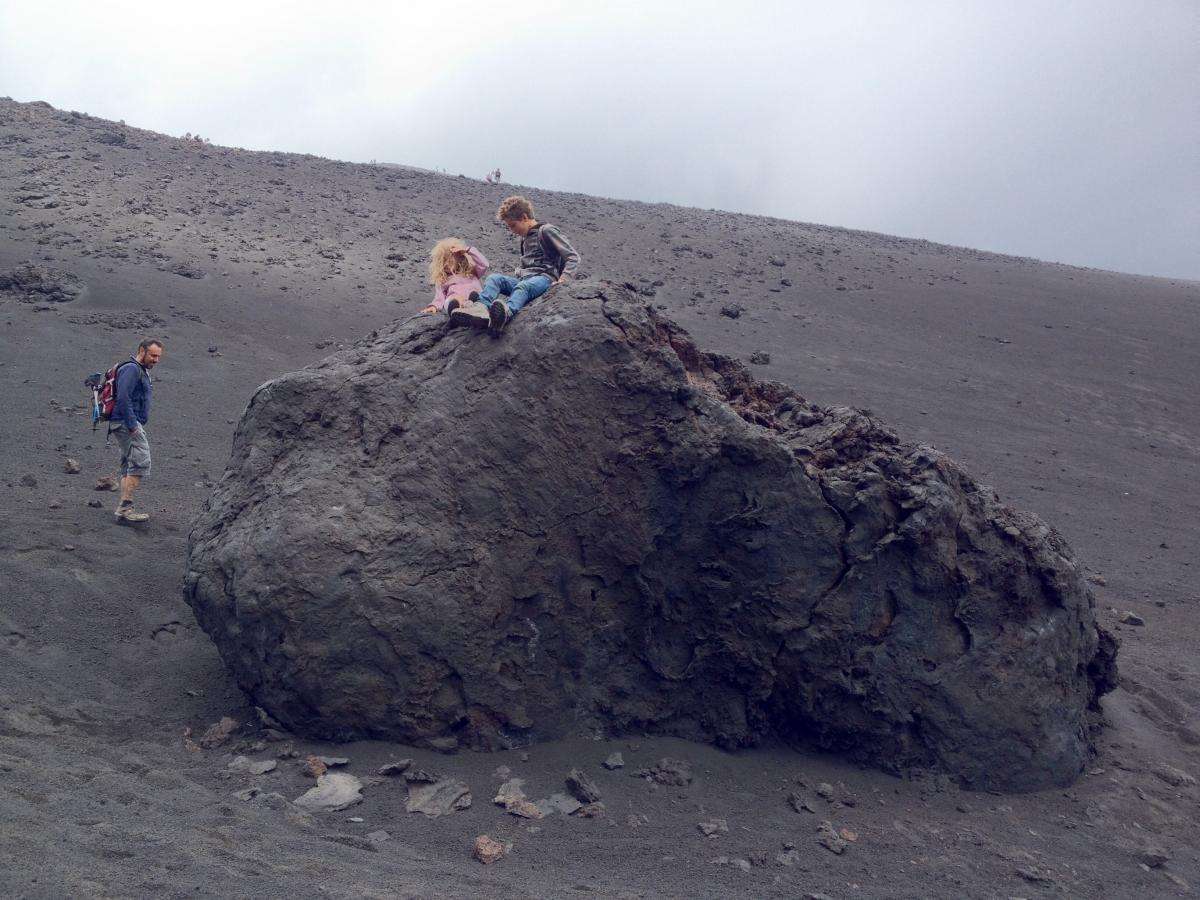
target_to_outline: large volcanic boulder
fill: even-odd
[[[618,287],[586,284],[530,305],[500,341],[426,319],[393,327],[308,369],[270,381],[255,393],[236,432],[230,465],[190,536],[186,598],[245,692],[284,724],[303,733],[334,738],[372,736],[440,747],[505,748],[574,734],[665,733],[737,747],[771,734],[811,742],[887,768],[940,767],[974,786],[1026,789],[1069,782],[1087,761],[1091,715],[1115,676],[1113,639],[1096,628],[1091,597],[1062,538],[1034,517],[1012,511],[935,449],[906,445],[864,411],[814,406],[783,385],[758,382],[733,360],[700,352],[683,332]]]

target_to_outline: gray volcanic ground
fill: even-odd
[[[1187,896],[1200,881],[1197,636],[1200,448],[1200,284],[1082,269],[810,224],[524,189],[544,220],[559,224],[583,252],[587,275],[632,284],[708,349],[752,361],[757,376],[784,382],[817,403],[867,406],[908,438],[948,451],[1012,505],[1035,512],[1063,533],[1089,571],[1102,623],[1121,637],[1121,687],[1103,701],[1108,720],[1094,763],[1071,789],[1010,796],[959,791],[942,776],[895,777],[778,745],[733,754],[673,739],[575,740],[492,754],[443,754],[374,742],[327,746],[265,732],[180,597],[187,531],[227,461],[233,427],[255,387],[417,310],[426,301],[425,254],[437,238],[456,234],[480,246],[499,268],[515,261],[514,239],[491,222],[498,200],[516,189],[409,169],[212,147],[34,104],[0,101],[0,302],[7,429],[0,469],[6,497],[0,540],[0,885],[5,896],[681,896]],[[81,378],[122,358],[148,333],[166,340],[150,426],[156,465],[141,497],[154,518],[148,530],[117,529],[111,518],[116,495],[91,489],[117,456],[86,418]],[[362,804],[331,814],[236,797],[249,786],[295,799],[314,784],[300,764],[312,752],[341,756],[366,785]],[[578,766],[594,779],[606,809],[600,817],[517,818],[492,803],[504,766],[535,800],[564,790],[566,772]],[[473,805],[438,818],[406,812],[404,783],[374,773],[398,757],[470,786]],[[687,761],[694,777],[683,786],[630,776],[666,757]],[[485,868],[470,855],[477,834],[512,843],[509,856]],[[200,748],[200,735],[225,715],[240,723],[227,740]],[[228,768],[234,752],[278,764],[260,776]],[[843,831],[841,854],[818,841],[824,821]],[[49,281],[9,276],[25,261],[47,268]],[[601,767],[617,751],[625,768]]]

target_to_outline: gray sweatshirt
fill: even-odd
[[[554,279],[561,277],[574,277],[581,259],[578,253],[555,226],[547,224],[540,224],[530,230],[521,242],[521,262],[515,274],[519,279],[538,275],[547,275]],[[552,248],[553,252],[548,255],[547,248]]]

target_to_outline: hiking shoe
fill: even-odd
[[[491,322],[487,307],[478,302],[469,302],[464,305],[460,305],[451,315],[451,327],[464,326],[476,328],[487,328]]]
[[[147,513],[135,511],[132,505],[119,507],[115,514],[116,519],[118,524],[134,524],[146,522],[151,517]]]
[[[462,305],[459,299],[455,298],[451,298],[445,305],[445,313],[449,316]]]
[[[480,303],[481,299],[479,293],[476,291],[470,291],[468,295],[468,302],[475,303]]]
[[[489,317],[490,321],[489,326],[491,333],[495,336],[499,336],[503,331],[511,316],[507,306],[504,301],[500,299],[496,299],[491,305],[489,309]]]

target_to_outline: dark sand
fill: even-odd
[[[446,756],[376,743],[318,747],[298,739],[257,745],[258,725],[179,593],[188,527],[226,461],[233,426],[258,383],[301,366],[426,303],[425,254],[436,239],[453,233],[479,245],[499,268],[514,262],[514,240],[490,221],[499,198],[518,189],[413,170],[199,145],[31,104],[0,101],[0,274],[29,259],[86,281],[82,298],[52,305],[0,294],[7,429],[0,464],[6,514],[0,526],[0,894],[17,897],[116,896],[774,896],[887,897],[1186,896],[1199,884],[1200,679],[1197,675],[1200,519],[1200,284],[1062,266],[880,235],[748,216],[524,190],[580,246],[589,276],[634,282],[709,349],[740,357],[771,354],[755,371],[824,404],[867,406],[903,434],[951,453],[1013,505],[1035,511],[1064,534],[1092,576],[1101,620],[1120,634],[1122,687],[1104,701],[1109,721],[1094,764],[1071,789],[1016,796],[960,792],[939,777],[894,778],[819,754],[772,746],[735,754],[663,738],[562,742],[504,754]],[[93,492],[96,477],[113,472],[116,452],[85,418],[81,378],[124,357],[145,334],[166,338],[150,427],[156,466],[140,497],[155,518],[147,530],[118,529],[111,519],[116,494]],[[361,806],[311,817],[232,796],[253,783],[293,799],[313,784],[291,758],[260,778],[225,772],[232,751],[265,760],[289,749],[345,755],[366,786]],[[570,767],[587,769],[602,791],[606,816],[521,821],[491,804],[503,764],[538,798],[560,790]],[[395,779],[368,781],[380,763],[403,756],[472,786],[473,807],[436,820],[404,812],[405,787]],[[691,761],[696,777],[689,787],[657,787],[629,773],[666,755]],[[247,726],[222,747],[196,752],[184,743],[226,714]],[[513,844],[510,856],[486,868],[470,857],[473,838],[484,833]],[[858,836],[841,856],[815,840],[823,819]],[[854,806],[818,797],[820,781],[849,789]],[[696,825],[717,816],[729,831],[705,838]],[[599,763],[620,749],[627,768],[610,773]],[[817,812],[795,812],[785,800],[796,790]],[[787,841],[797,847],[790,867],[775,861]],[[1145,618],[1144,628],[1119,624],[1125,610]],[[82,461],[82,474],[63,474],[66,456]]]

